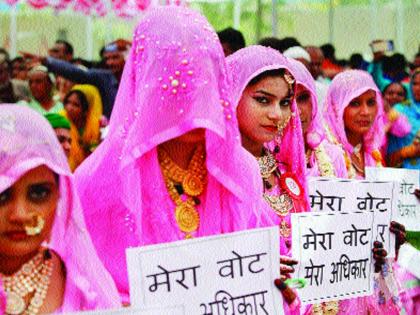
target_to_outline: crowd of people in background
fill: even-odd
[[[231,28],[215,33],[204,17],[192,10],[177,7],[155,8],[138,25],[131,41],[119,39],[102,47],[99,62],[75,57],[72,44],[58,39],[44,57],[26,51],[11,59],[6,49],[0,49],[0,207],[0,275],[10,304],[0,298],[0,314],[22,314],[53,313],[116,307],[130,303],[125,254],[128,248],[268,226],[280,226],[281,278],[275,282],[283,294],[287,288],[283,281],[294,271],[291,255],[291,213],[310,211],[307,190],[307,176],[364,179],[366,166],[379,167],[387,166],[420,169],[420,51],[408,61],[403,54],[374,50],[370,63],[356,52],[347,60],[336,59],[334,45],[302,45],[296,38],[263,38],[255,45],[247,46],[241,32]],[[380,242],[372,247],[376,273],[374,294],[366,297],[305,306],[300,305],[298,293],[290,290],[283,303],[286,314],[401,314],[414,314],[420,307],[420,281],[389,259]],[[401,224],[392,221],[390,229],[396,236],[396,251],[405,242],[406,232]],[[24,289],[19,280],[30,284]],[[394,265],[398,273],[388,272]],[[292,181],[297,190],[287,186]]]

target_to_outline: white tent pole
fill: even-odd
[[[233,0],[234,2],[233,22],[233,24],[235,29],[239,29],[240,28],[241,12],[241,4],[242,0]]]
[[[13,4],[11,8],[10,23],[10,54],[13,59],[16,56],[17,52],[17,12],[16,3],[14,6]]]
[[[86,25],[86,56],[85,56],[88,60],[92,60],[93,58],[93,19],[91,15],[89,15],[87,16]]]
[[[400,52],[404,54],[405,52],[405,46],[404,41],[405,43],[404,32],[404,8],[402,0],[396,0],[396,47],[399,51]]]
[[[377,0],[370,0],[370,4],[371,22],[371,28],[370,32],[371,40],[375,40],[378,39],[378,20],[379,18],[378,13],[378,9]]]
[[[334,5],[333,0],[330,0],[329,3],[328,19],[329,25],[329,33],[328,37],[329,39],[329,43],[333,43],[334,37]]]
[[[272,0],[272,35],[273,37],[277,37],[278,35],[278,10],[277,5],[278,7],[277,0]]]

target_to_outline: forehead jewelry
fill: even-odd
[[[28,236],[32,236],[39,235],[42,231],[44,227],[45,223],[45,220],[40,215],[36,215],[34,218],[36,222],[36,225],[34,226],[24,226],[25,231]]]

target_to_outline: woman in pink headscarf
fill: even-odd
[[[261,199],[262,187],[255,159],[241,147],[237,122],[227,95],[227,74],[223,50],[216,34],[204,17],[189,9],[178,7],[152,8],[139,24],[134,32],[133,45],[127,60],[110,123],[110,129],[107,138],[76,172],[77,183],[83,205],[87,206],[85,214],[86,221],[98,253],[115,280],[124,302],[129,302],[125,252],[126,248],[231,232],[255,227],[261,214],[257,212]]]
[[[261,210],[270,217],[270,222],[266,225],[279,225],[280,231],[281,271],[284,277],[295,270],[291,267],[298,262],[288,257],[291,253],[291,213],[309,211],[310,209],[307,196],[302,131],[296,105],[294,101],[295,81],[290,72],[291,67],[287,59],[274,49],[261,46],[249,46],[234,53],[227,58],[228,67],[234,77],[231,86],[231,95],[238,119],[243,147],[249,151],[259,163],[262,180],[264,184],[264,191],[263,196],[266,202]],[[288,314],[300,312],[297,306],[293,304],[290,309],[286,308]]]
[[[325,134],[325,129],[321,114],[318,110],[317,98],[316,93],[315,84],[312,76],[305,66],[300,62],[293,59],[288,59],[292,67],[291,70],[296,80],[297,85],[295,98],[298,108],[304,136],[305,146],[307,175],[317,177],[338,177],[343,178],[347,177],[347,171],[341,148],[329,142]]]
[[[385,123],[383,105],[381,95],[371,76],[367,72],[358,70],[349,70],[339,74],[333,79],[327,94],[325,110],[325,119],[328,125],[329,136],[331,140],[342,146],[349,178],[363,179],[365,166],[382,166],[382,158],[379,150],[384,138]],[[340,301],[338,312],[342,314],[363,314],[367,312],[371,314],[399,314],[400,308],[398,301],[398,291],[390,262],[385,260],[387,252],[380,248],[381,244],[376,244],[373,250],[375,261],[375,295],[367,297]],[[391,222],[390,230],[396,234],[398,245],[403,242],[405,231],[404,227],[395,222]]]
[[[62,313],[83,310],[114,308],[120,305],[118,294],[112,279],[97,256],[85,226],[82,212],[72,181],[72,176],[65,156],[53,130],[46,119],[31,109],[10,105],[1,105],[0,118],[0,274],[7,299],[6,314]]]

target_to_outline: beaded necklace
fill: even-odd
[[[175,218],[179,228],[185,235],[186,239],[193,237],[191,233],[196,232],[199,226],[200,222],[199,214],[195,207],[200,204],[199,196],[203,193],[207,182],[207,171],[205,163],[205,149],[203,144],[197,147],[186,171],[175,164],[164,149],[158,148],[158,158],[168,192],[172,200],[175,204]]]
[[[1,275],[6,295],[7,306],[6,307],[6,314],[13,315],[23,314],[24,315],[33,315],[38,314],[39,309],[43,304],[46,297],[51,278],[53,263],[50,252],[46,249],[45,251],[41,251],[21,267],[17,272],[10,276]],[[29,305],[25,302],[25,298],[27,298],[30,297]]]

